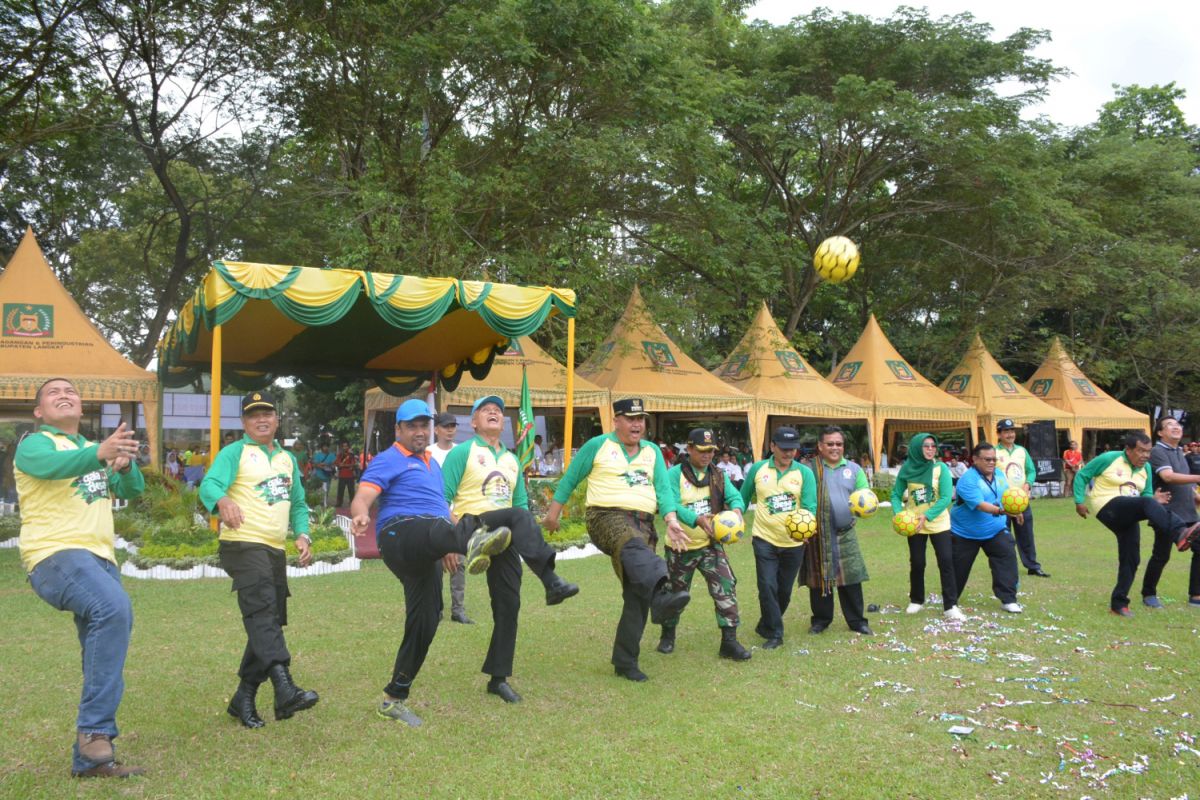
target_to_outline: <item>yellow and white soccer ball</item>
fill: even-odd
[[[800,508],[792,511],[785,517],[784,522],[785,529],[791,538],[796,541],[804,541],[815,535],[817,531],[817,522],[815,516],[806,509]]]
[[[903,510],[893,516],[892,522],[893,530],[898,534],[903,536],[910,537],[917,534],[920,523],[920,515],[912,510]]]
[[[856,244],[845,236],[834,236],[826,239],[819,245],[814,254],[813,265],[816,272],[825,280],[831,283],[838,284],[848,281],[855,273],[860,263],[860,253]]]
[[[849,495],[849,506],[852,514],[858,518],[868,518],[874,515],[878,508],[878,498],[871,489],[860,489],[853,492]]]
[[[742,538],[745,528],[744,521],[735,511],[727,510],[715,516],[713,523],[714,539],[721,544],[734,544]]]
[[[1013,514],[1020,514],[1027,510],[1029,506],[1029,495],[1025,492],[1023,488],[1013,487],[1009,487],[1002,494],[1000,500],[1000,505],[1006,513]]]

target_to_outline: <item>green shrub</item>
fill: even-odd
[[[21,520],[19,515],[13,514],[7,514],[0,517],[0,541],[5,541],[10,539],[19,537],[21,526]]]
[[[872,487],[878,498],[882,501],[889,500],[895,484],[895,476],[889,473],[881,471],[876,471],[872,483]]]

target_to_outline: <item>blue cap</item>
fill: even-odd
[[[504,401],[498,396],[492,395],[482,397],[475,401],[472,407],[472,414],[479,410],[479,408],[488,403],[495,403],[503,413],[505,409]]]
[[[396,422],[412,421],[421,418],[433,418],[434,414],[426,401],[414,398],[405,401],[400,405],[396,412]]]

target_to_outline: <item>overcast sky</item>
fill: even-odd
[[[1109,0],[1088,3],[1053,0],[963,0],[915,2],[906,5],[927,8],[932,18],[967,12],[992,26],[995,38],[1003,38],[1023,27],[1050,30],[1052,39],[1034,52],[1074,74],[1052,85],[1048,101],[1034,109],[1033,116],[1043,114],[1062,125],[1079,126],[1094,122],[1102,105],[1113,98],[1112,84],[1162,85],[1173,81],[1189,94],[1180,104],[1189,124],[1200,125],[1200,3],[1153,0],[1120,3]],[[780,25],[819,6],[876,18],[889,17],[900,3],[890,0],[840,0],[836,2],[814,3],[779,0],[759,0],[746,16]]]

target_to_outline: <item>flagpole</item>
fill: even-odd
[[[573,401],[574,381],[575,341],[575,321],[573,317],[567,319],[568,336],[566,358],[566,390],[564,431],[562,447],[564,473],[570,463],[572,455],[573,427],[573,417],[574,405]]]

